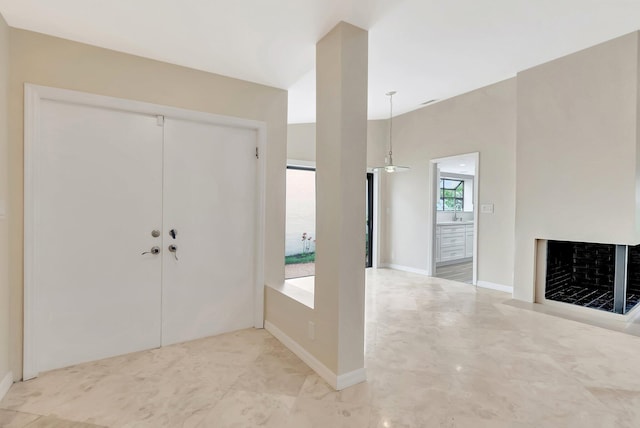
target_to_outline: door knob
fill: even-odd
[[[148,251],[146,251],[142,253],[142,255],[149,254],[158,254],[160,251],[160,247],[156,246],[154,246]]]
[[[155,238],[159,237],[160,235],[160,231],[158,230],[154,230],[151,232],[151,236]]]

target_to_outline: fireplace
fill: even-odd
[[[626,298],[628,309],[632,308],[640,302],[640,245],[638,246],[629,247],[628,253],[627,274],[627,283]]]
[[[545,299],[621,314],[629,312],[640,300],[640,246],[634,246],[549,240],[547,244],[547,253]]]

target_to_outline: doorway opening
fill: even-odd
[[[477,279],[477,239],[479,159],[478,153],[471,153],[432,160],[432,215],[433,223],[432,234],[433,238],[430,264],[432,275],[437,277],[476,285]]]

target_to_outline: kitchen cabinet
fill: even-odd
[[[474,225],[472,224],[468,224],[466,225],[465,236],[465,257],[469,258],[474,256],[473,255],[473,243],[474,229]]]
[[[459,224],[438,224],[436,228],[436,263],[442,263],[453,262],[464,259],[473,255],[473,223],[461,223]]]

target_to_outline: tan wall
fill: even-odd
[[[495,214],[479,214],[478,261],[478,280],[513,286],[513,255],[515,204],[515,151],[516,87],[515,78],[394,118],[394,162],[410,166],[412,170],[395,175],[381,174],[380,193],[380,263],[391,263],[425,271],[431,252],[427,242],[432,232],[428,188],[430,159],[480,151],[480,176],[479,203],[494,203]],[[315,124],[289,125],[287,153],[289,159],[314,161],[315,157]],[[367,167],[383,165],[388,143],[388,120],[368,121]]]
[[[637,204],[636,200],[638,164],[637,132],[638,114],[638,36],[636,32],[533,68],[518,74],[517,175],[516,255],[518,262],[515,269],[515,298],[532,301],[534,296],[535,239],[552,239],[619,244],[637,244],[639,240],[637,229]]]
[[[334,348],[328,348],[335,356],[337,367],[322,362],[340,375],[364,368],[364,346],[365,258],[365,194],[367,130],[368,58],[368,35],[367,31],[342,21],[316,44],[316,110],[317,114],[316,147],[317,172],[316,177],[316,215],[315,312],[320,325],[327,328],[316,328],[316,338],[333,342]]]
[[[331,318],[337,318],[338,308],[328,309],[318,311],[307,307],[275,290],[266,288],[266,304],[265,319],[283,331],[332,370],[338,371],[337,356],[334,340],[328,335],[332,330],[330,324]],[[307,124],[292,124],[288,126],[287,143],[287,159],[316,162],[316,123]],[[367,121],[367,166],[371,167],[384,163],[385,148],[387,143],[388,123],[384,120],[379,121]],[[313,341],[308,338],[308,321],[313,321],[316,325],[317,338]],[[364,181],[362,191],[364,196]]]
[[[8,160],[8,101],[7,97],[9,73],[9,28],[0,14],[0,204],[6,204],[8,197],[8,176],[7,172]],[[10,369],[9,359],[10,323],[9,313],[10,309],[10,297],[8,274],[9,261],[8,252],[8,220],[0,214],[0,381],[2,381]]]
[[[427,242],[433,234],[429,182],[430,160],[439,158],[479,151],[479,203],[494,203],[494,214],[479,214],[478,226],[478,280],[512,286],[515,198],[515,153],[516,79],[510,79],[394,118],[394,163],[411,167],[409,171],[386,176],[386,184],[381,201],[381,261],[426,271],[432,251]]]
[[[312,162],[315,162],[316,156],[316,146],[315,141],[316,123],[306,123],[304,124],[288,124],[287,141],[287,159],[294,160],[300,160]]]
[[[364,367],[364,235],[358,232],[365,230],[364,215],[354,214],[365,212],[365,184],[367,137],[367,73],[368,39],[367,32],[342,21],[317,44],[317,108],[318,124],[290,125],[292,137],[289,141],[288,155],[290,159],[317,161],[316,250],[316,267],[314,309],[308,308],[275,290],[267,289],[266,319],[299,344],[336,375],[341,375]],[[315,339],[310,339],[307,334],[308,321],[315,322]]]
[[[315,141],[316,123],[307,123],[305,124],[292,124],[288,125],[287,141],[287,159],[300,160],[315,162],[316,157],[315,148],[316,150]],[[383,165],[388,143],[388,120],[369,120],[367,127],[367,168]]]
[[[286,91],[172,65],[22,30],[11,29],[11,43],[10,58],[11,64],[9,110],[10,128],[9,144],[10,212],[10,267],[9,277],[12,293],[11,306],[12,312],[11,367],[17,377],[21,374],[23,285],[22,264],[23,240],[23,86],[25,82],[137,100],[182,108],[263,121],[267,123],[268,146],[267,151],[265,279],[267,283],[282,284],[284,276],[284,208],[286,145],[287,95]]]

